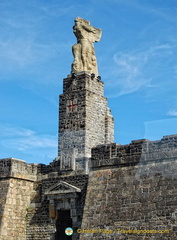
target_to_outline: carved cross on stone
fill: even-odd
[[[74,112],[76,109],[77,105],[74,100],[70,100],[68,105],[67,106],[67,107],[69,111],[70,112]]]

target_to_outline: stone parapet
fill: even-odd
[[[38,164],[27,164],[25,161],[12,158],[7,158],[3,159],[0,159],[0,178],[17,178],[32,181],[36,181],[37,176],[37,172]]]
[[[80,91],[85,89],[95,93],[101,96],[105,95],[104,94],[104,82],[100,80],[100,77],[97,77],[93,76],[89,73],[85,71],[72,75],[68,75],[68,77],[64,79],[63,84],[63,93],[75,92],[76,91],[80,92]]]
[[[123,166],[139,164],[145,164],[150,161],[160,161],[177,160],[177,135],[171,135],[169,136],[164,136],[161,140],[157,141],[150,141],[146,139],[136,140],[132,141],[131,143],[126,145],[122,145],[115,143],[103,145],[99,145],[92,149],[91,165],[91,169],[93,170],[104,167],[111,167],[115,166],[119,167]]]

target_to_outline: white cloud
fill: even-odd
[[[18,127],[14,127],[6,125],[0,125],[0,136],[3,137],[1,136],[8,137],[20,137],[18,136],[25,137],[29,137],[35,135],[35,132],[29,129],[20,128]]]
[[[26,151],[27,149],[40,148],[57,148],[57,141],[56,136],[52,136],[48,135],[48,136],[43,135],[37,136],[36,135],[34,136],[19,138],[8,139],[4,140],[1,142],[3,146],[8,146],[8,148],[12,148],[21,151]]]
[[[71,5],[67,7],[62,7],[61,5],[57,4],[49,4],[51,5],[42,6],[41,9],[44,13],[45,14],[48,16],[53,17],[59,17],[69,13],[70,12],[72,12],[74,8],[75,7]]]
[[[174,110],[170,110],[167,114],[169,116],[177,117],[177,110],[175,108]]]
[[[134,8],[140,11],[145,13],[146,14],[153,15],[157,17],[165,20],[176,24],[175,7],[175,3],[174,3],[174,8],[170,6],[173,5],[173,3],[172,2],[168,4],[168,8],[164,8],[163,4],[155,4],[155,2],[151,1],[144,2],[137,0],[112,0],[114,3],[124,5],[131,8]],[[110,3],[110,0],[109,1]],[[172,14],[173,13],[175,14]]]
[[[167,44],[163,44],[165,45],[160,45],[152,46],[148,49],[138,49],[135,51],[126,53],[124,52],[119,52],[114,55],[114,60],[117,66],[118,67],[114,70],[114,74],[116,77],[116,82],[110,81],[109,85],[115,88],[116,84],[118,89],[119,87],[119,91],[116,95],[118,96],[138,91],[139,89],[146,88],[150,88],[159,87],[158,78],[163,72],[158,70],[166,66],[167,63],[170,67],[169,62],[169,57],[172,53],[174,47]],[[152,81],[156,78],[156,83]],[[172,71],[171,67],[168,71]]]
[[[25,38],[10,39],[7,41],[0,41],[1,63],[2,61],[1,67],[10,68],[21,68],[28,67],[29,65],[50,60],[52,58],[57,56],[62,49],[67,49],[67,44],[58,44],[54,43],[46,44],[40,44],[35,42],[34,39],[31,39],[27,37],[26,38],[24,37]]]
[[[0,144],[3,148],[14,149],[18,151],[25,151],[28,149],[33,149],[40,148],[48,150],[49,149],[57,148],[57,136],[48,134],[49,135],[40,135],[38,134],[34,131],[33,130],[16,127],[6,126],[1,125],[0,127],[0,131],[1,137]]]
[[[131,55],[131,54],[118,53],[114,55],[114,59],[117,64],[118,68],[117,70],[118,78],[118,82],[120,86],[121,90],[120,89],[119,95],[123,95],[129,93],[137,91],[138,89],[147,83],[151,82],[150,81],[150,79],[145,81],[144,79],[141,79],[141,74],[144,59],[140,56]]]
[[[60,38],[61,34],[59,29],[56,33],[55,29],[54,27],[53,31],[49,28],[49,24],[55,27],[56,21],[56,20],[53,14],[60,20],[61,15],[65,14],[71,9],[71,5],[65,8],[60,4],[37,3],[36,1],[31,1],[24,3],[24,1],[18,1],[14,5],[14,1],[6,1],[9,3],[0,3],[1,13],[0,20],[1,24],[0,28],[1,32],[0,37],[0,61],[1,63],[0,70],[8,72],[9,69],[17,70],[19,68],[23,68],[28,67],[33,64],[34,68],[36,63],[42,63],[49,60],[54,57],[59,56],[60,53],[68,50],[68,44],[64,42],[60,42]],[[63,24],[59,21],[58,28]],[[47,15],[51,15],[50,17]]]

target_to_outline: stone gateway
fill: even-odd
[[[177,239],[177,135],[166,136],[157,141],[150,141],[146,139],[136,140],[127,145],[114,144],[114,119],[108,106],[107,99],[104,95],[104,83],[98,73],[95,52],[93,43],[101,39],[101,30],[91,26],[89,21],[79,18],[75,19],[74,33],[78,41],[73,47],[74,60],[71,73],[63,81],[63,92],[60,96],[59,109],[58,156],[49,165],[41,164],[28,164],[24,161],[12,158],[0,159],[0,240],[63,240],[67,239],[78,240],[93,240],[106,239],[115,240],[119,239],[144,240],[166,240]]]

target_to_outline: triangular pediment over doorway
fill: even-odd
[[[46,190],[45,194],[48,195],[56,195],[61,194],[74,193],[81,192],[81,189],[70,184],[64,181],[60,181],[60,182],[51,187],[47,190]]]

